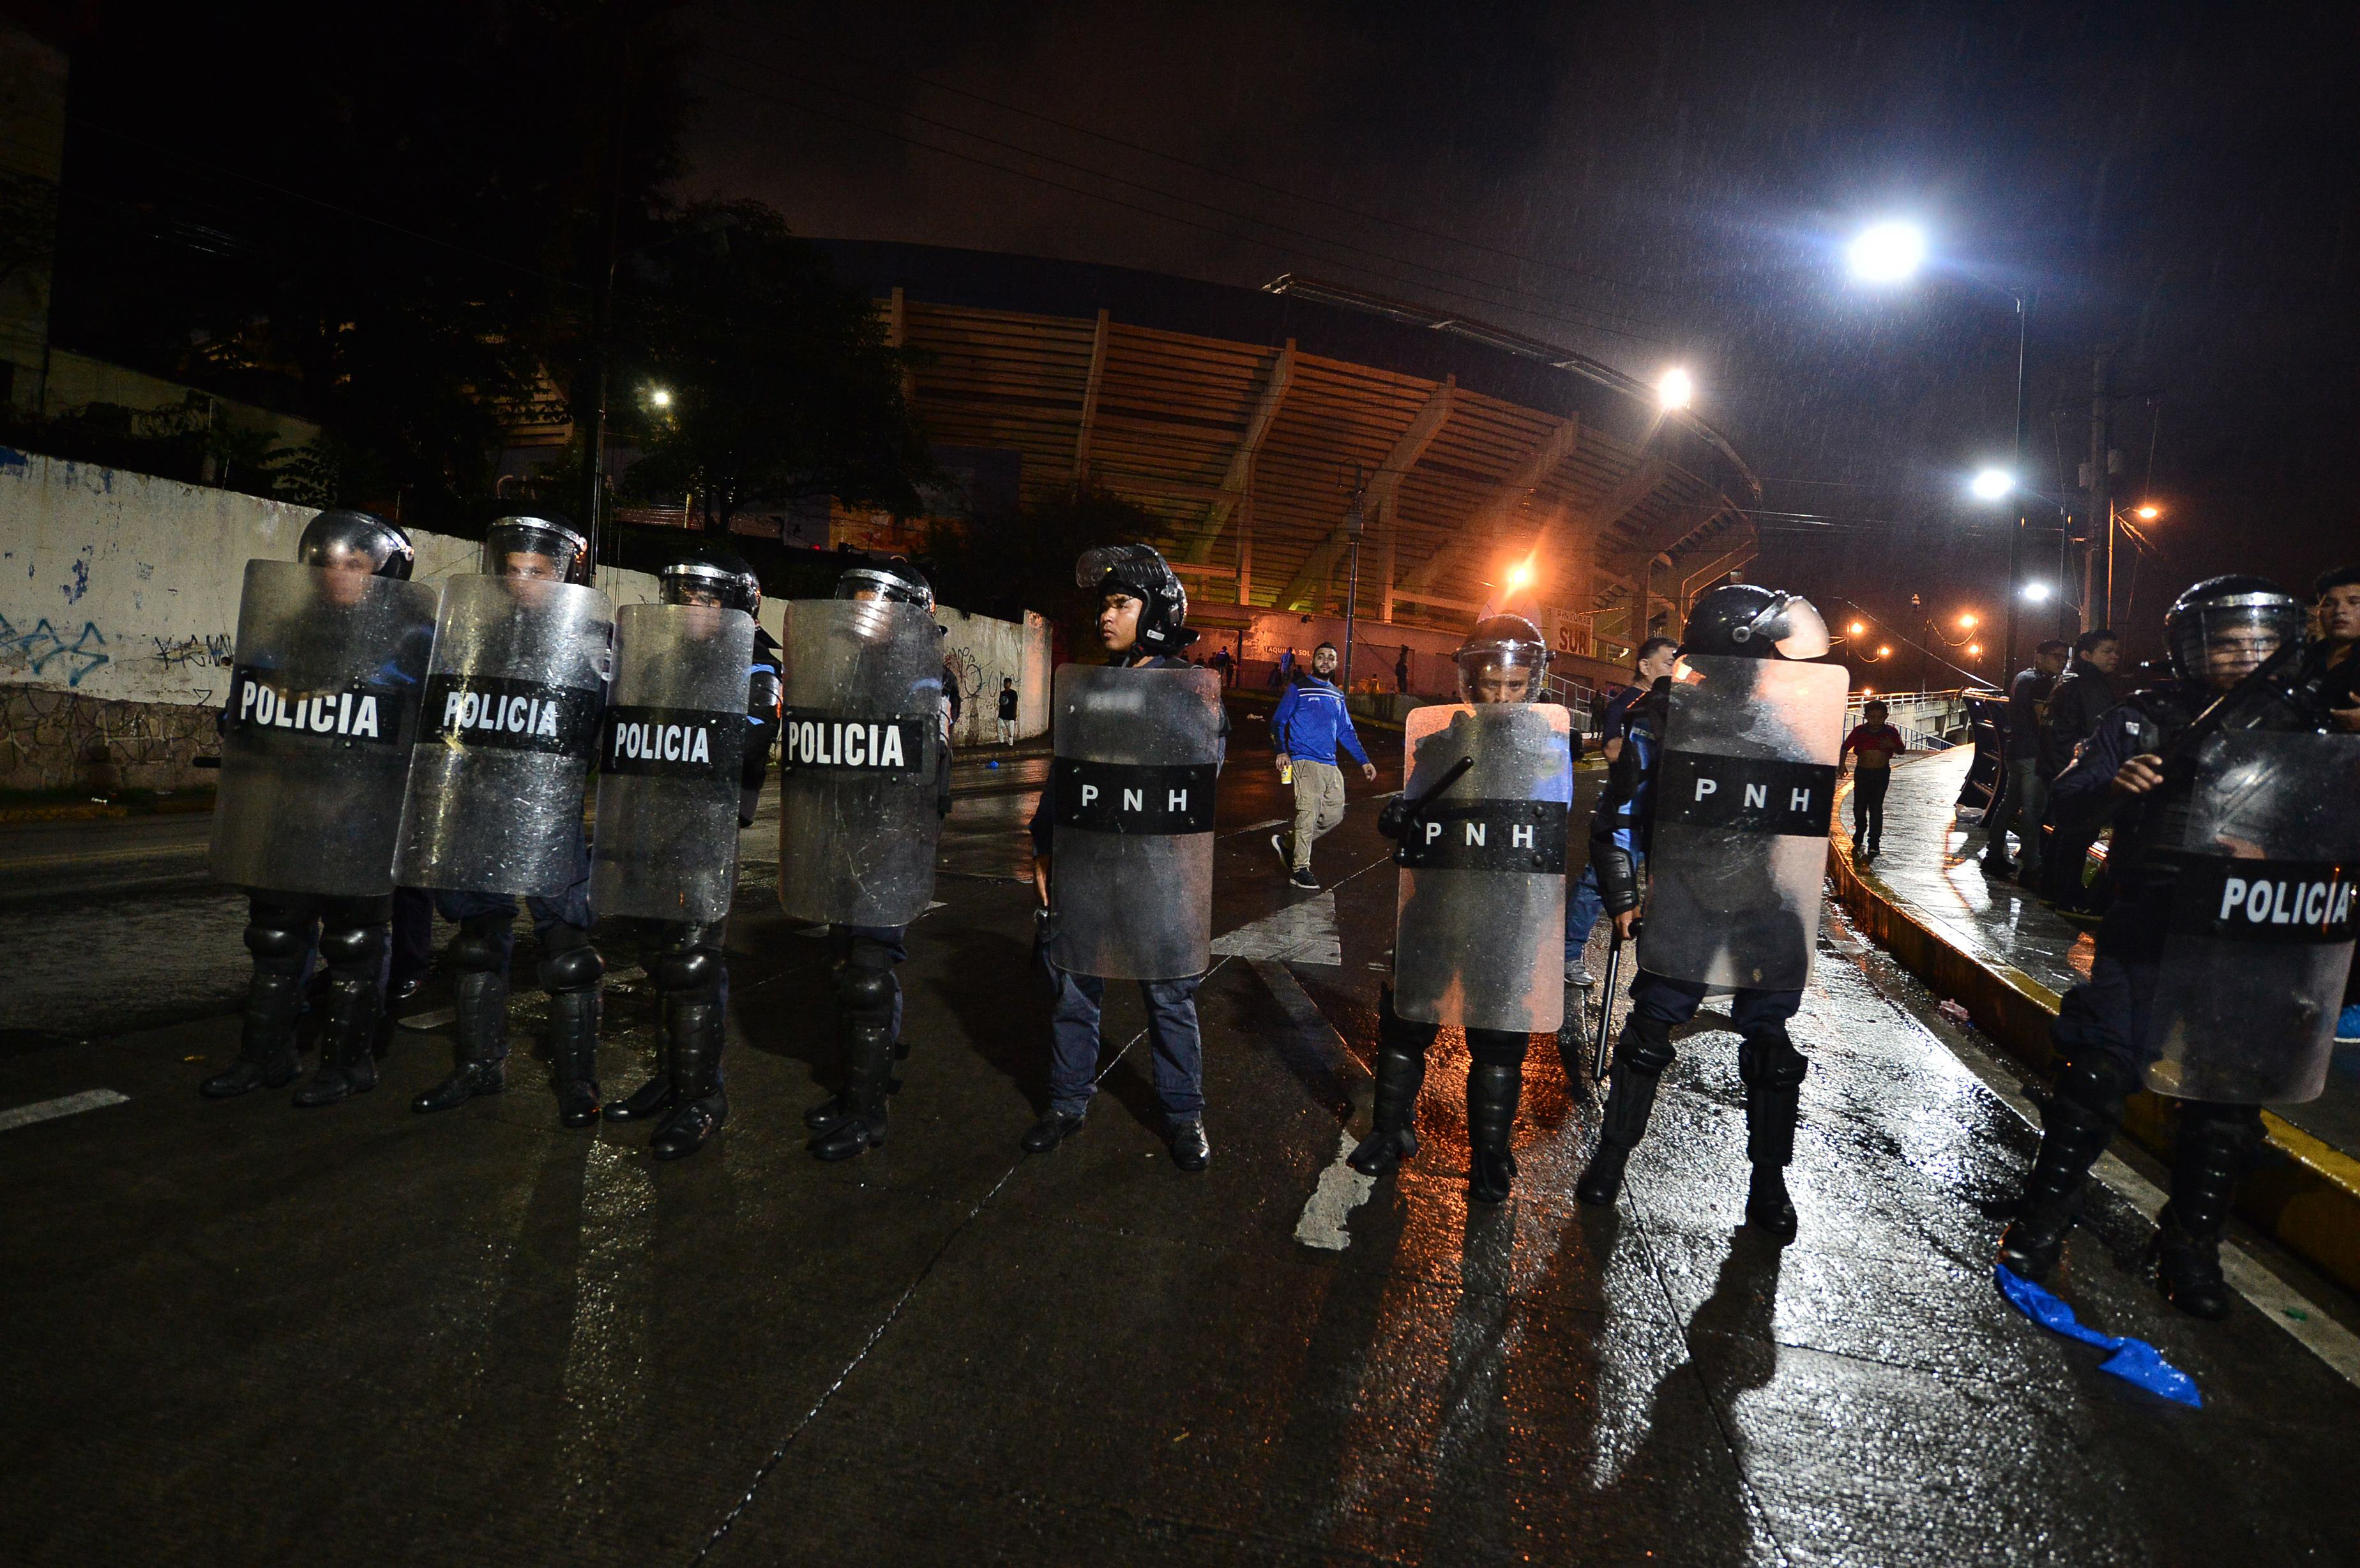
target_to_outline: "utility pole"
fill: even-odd
[[[2024,537],[2028,526],[2028,504],[2026,499],[2025,471],[2027,440],[2027,360],[2029,294],[2010,290],[2016,308],[2018,332],[2013,476],[2018,516],[2009,535],[2005,639],[2000,683],[2003,690],[2008,689],[2016,672],[2019,612],[2022,594],[2021,557]]]
[[[1354,637],[1360,550],[1365,527],[1364,501],[1365,485],[1356,463],[1356,485],[1347,520],[1349,560],[1340,683],[1347,693],[1350,691],[1352,653]]]
[[[2110,555],[2113,513],[2109,464],[2111,451],[2109,372],[2111,346],[2101,343],[2095,352],[2092,387],[2091,444],[2088,522],[2085,529],[2082,608],[2084,631],[2100,626],[2098,606],[2111,602],[2111,583],[2103,555]]]

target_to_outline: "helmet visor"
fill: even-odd
[[[1536,643],[1489,643],[1466,646],[1455,653],[1461,699],[1471,703],[1526,702],[1540,701],[1548,658],[1546,647]]]
[[[1824,618],[1812,604],[1799,596],[1789,595],[1782,604],[1786,631],[1774,644],[1780,657],[1792,660],[1807,660],[1821,658],[1830,650],[1832,640]]]
[[[750,576],[700,563],[687,563],[665,568],[661,578],[661,597],[666,604],[730,608],[755,615],[759,605],[759,584]]]
[[[2252,595],[2245,598],[2201,605],[2179,632],[2175,652],[2187,674],[2219,687],[2230,686],[2303,635],[2303,613],[2298,605],[2274,596]]]
[[[494,523],[486,535],[482,566],[486,575],[575,583],[585,573],[585,540],[569,529],[531,518],[506,518]]]
[[[902,603],[932,610],[933,599],[929,591],[892,572],[869,568],[857,568],[842,573],[835,586],[832,595],[837,600]]]

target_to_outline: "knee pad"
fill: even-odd
[[[1520,1068],[1524,1061],[1529,1043],[1529,1035],[1497,1030],[1469,1029],[1466,1032],[1471,1060],[1478,1066]]]
[[[513,915],[480,915],[465,917],[460,923],[460,933],[452,945],[453,961],[461,971],[488,972],[504,969],[507,960],[509,932],[513,925]]]
[[[2109,1121],[2120,1120],[2125,1098],[2139,1076],[2129,1062],[2104,1050],[2082,1050],[2070,1057],[2060,1056],[2055,1067],[2054,1095]]]
[[[2180,1108],[2180,1138],[2184,1142],[2194,1140],[2247,1156],[2259,1148],[2265,1137],[2259,1106],[2204,1102],[2187,1102]]]
[[[321,934],[320,952],[322,962],[333,967],[349,967],[366,964],[384,954],[388,932],[386,926],[371,925],[356,927],[325,928]]]
[[[245,943],[255,958],[267,965],[275,961],[281,964],[300,963],[309,946],[308,933],[300,928],[273,923],[249,923],[244,933]]]
[[[839,1003],[848,1012],[857,1014],[885,1011],[890,1008],[897,988],[891,971],[846,964],[836,967],[834,979]]]
[[[551,993],[585,991],[596,985],[604,975],[604,964],[595,947],[584,942],[543,953],[537,968],[537,977],[543,991]]]
[[[1613,1060],[1618,1067],[1627,1062],[1633,1069],[1653,1076],[1661,1074],[1676,1059],[1676,1051],[1669,1038],[1670,1024],[1633,1012],[1628,1018]]]
[[[722,973],[722,955],[717,949],[700,946],[663,953],[656,964],[654,976],[659,990],[668,995],[694,992],[709,992],[717,987]]]
[[[1749,1085],[1759,1084],[1771,1089],[1785,1090],[1798,1087],[1808,1073],[1808,1061],[1793,1045],[1785,1029],[1771,1029],[1743,1040],[1740,1054],[1740,1078]]]

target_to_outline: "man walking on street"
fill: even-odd
[[[1291,767],[1296,810],[1291,847],[1286,835],[1273,834],[1272,844],[1290,868],[1293,886],[1311,891],[1319,886],[1309,868],[1314,840],[1340,824],[1345,813],[1345,783],[1335,756],[1338,745],[1359,763],[1366,779],[1373,781],[1377,774],[1357,737],[1343,694],[1333,682],[1339,660],[1335,645],[1323,642],[1314,651],[1311,673],[1286,690],[1272,719],[1277,763],[1284,776]]]
[[[998,696],[998,713],[997,720],[999,743],[1004,746],[1012,746],[1017,737],[1018,694],[1013,685],[1012,678],[1003,676],[1003,685]]]
[[[2046,818],[2048,785],[2040,767],[2040,725],[2052,689],[2067,660],[2070,645],[2059,638],[2043,640],[2035,650],[2034,665],[2016,674],[2008,691],[2004,783],[1988,824],[1983,866],[1995,875],[2005,875],[2020,866],[2024,884],[2038,887],[2041,879],[2041,833]],[[2014,825],[2023,846],[2018,863],[2009,861],[2006,835]]]
[[[2094,733],[2100,717],[2120,702],[2112,677],[2121,657],[2119,637],[2109,628],[2095,628],[2074,639],[2072,658],[2050,695],[2043,721],[2041,756],[2043,779],[2053,780],[2072,763],[2077,748]],[[2097,912],[2083,880],[2088,853],[2105,820],[2102,801],[2094,808],[2058,816],[2045,869],[2045,897],[2063,912],[2086,916]]]

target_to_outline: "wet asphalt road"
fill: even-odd
[[[2032,1329],[1990,1289],[1991,1203],[2020,1172],[2033,1136],[1886,968],[1833,928],[1795,1035],[1814,1060],[1793,1180],[1803,1233],[1784,1253],[1735,1228],[1745,1185],[1734,1036],[1710,1009],[1688,1035],[1618,1210],[1584,1211],[1570,1195],[1596,1117],[1543,1040],[1528,1062],[1515,1199],[1494,1211],[1464,1200],[1464,1051],[1446,1034],[1421,1106],[1419,1160],[1370,1193],[1332,1167],[1367,1116],[1367,1072],[1394,892],[1364,789],[1317,861],[1329,892],[1284,890],[1263,826],[1283,806],[1250,724],[1222,792],[1216,930],[1231,940],[1203,990],[1212,1171],[1180,1176],[1157,1138],[1136,996],[1111,987],[1107,1085],[1085,1133],[1049,1158],[1016,1150],[1042,1092],[1044,1004],[1029,974],[1022,824],[1041,765],[966,771],[937,897],[903,972],[914,1051],[886,1149],[838,1167],[808,1159],[800,1121],[830,1057],[821,943],[787,930],[769,898],[767,821],[750,833],[733,948],[731,1123],[701,1157],[658,1168],[625,1129],[561,1134],[541,1073],[520,1052],[508,1095],[423,1118],[404,1103],[445,1069],[441,1036],[399,1032],[380,1091],[332,1111],[294,1113],[278,1094],[206,1105],[192,1084],[235,1051],[238,907],[203,889],[48,895],[22,870],[0,915],[12,959],[0,1109],[101,1088],[125,1103],[0,1132],[9,1217],[0,1339],[15,1352],[0,1441],[8,1559],[31,1563],[2254,1563],[2355,1561],[2360,1392],[2250,1305],[2217,1326],[2174,1317],[2129,1262],[2148,1229],[2128,1201],[2102,1194],[2058,1281],[2087,1322],[2152,1339],[2203,1387],[2203,1410],[2171,1406],[2096,1372],[2096,1355]],[[647,1071],[653,997],[617,953],[603,1068],[611,1092]],[[520,1044],[541,999],[518,997]]]

